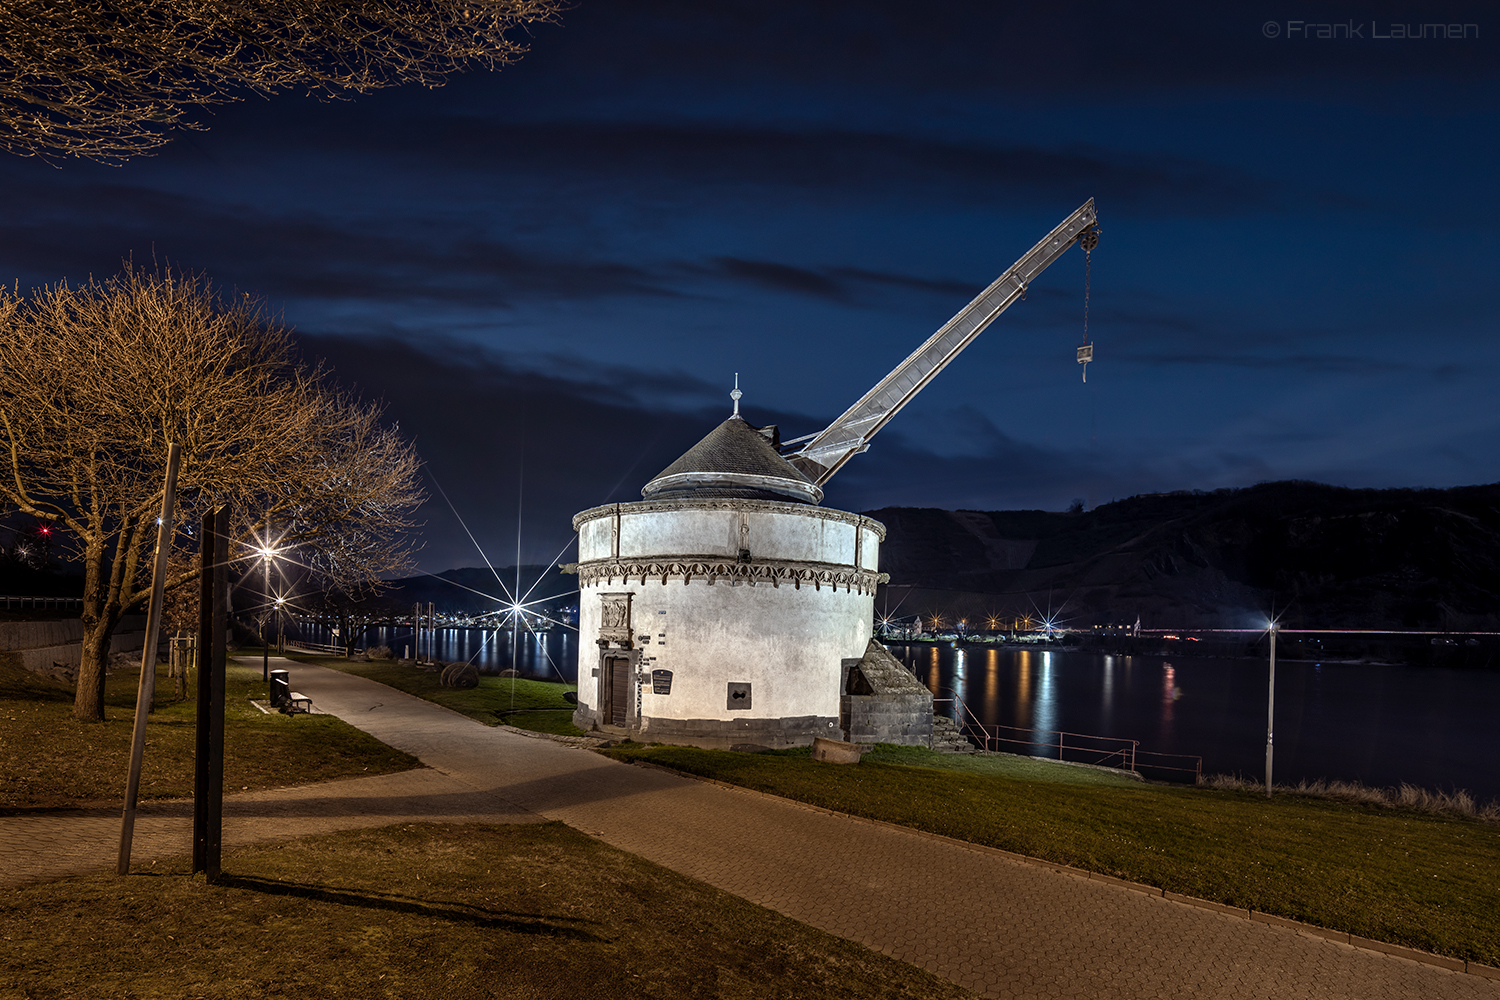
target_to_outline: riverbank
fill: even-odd
[[[1500,827],[1480,821],[1285,793],[1269,799],[1246,790],[1064,782],[1038,774],[1026,779],[924,766],[918,751],[900,750],[900,764],[869,756],[856,766],[826,765],[796,751],[746,754],[659,745],[624,744],[601,752],[618,759],[643,762],[784,797],[831,810],[922,830],[1196,898],[1491,966],[1500,965]]]

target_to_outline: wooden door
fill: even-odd
[[[606,660],[608,699],[606,715],[609,725],[625,727],[627,721],[627,700],[629,693],[629,660],[624,657],[611,657]]]

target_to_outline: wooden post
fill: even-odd
[[[227,578],[229,513],[227,507],[204,514],[201,539],[202,559],[198,648],[197,729],[194,798],[193,872],[204,871],[210,883],[220,876],[222,832],[223,766],[227,607]]]
[[[129,768],[117,863],[117,874],[128,875],[148,714],[153,706],[158,642],[163,606],[164,588],[172,537],[175,508],[175,486],[180,464],[180,444],[169,443],[164,491],[153,570],[153,582],[148,612]]]

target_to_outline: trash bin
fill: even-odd
[[[278,669],[269,671],[269,698],[270,706],[274,708],[284,708],[290,701],[290,690],[289,671],[284,669]]]

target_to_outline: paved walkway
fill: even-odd
[[[311,696],[319,707],[422,759],[431,770],[241,797],[226,805],[225,844],[347,826],[435,818],[507,822],[554,818],[633,853],[819,928],[858,941],[992,997],[1139,998],[1488,998],[1500,1000],[1500,983],[1161,898],[913,832],[835,816],[805,806],[617,762],[586,751],[489,727],[375,683],[320,667],[289,663],[297,689]],[[185,853],[187,816],[151,815],[144,822],[152,831],[136,858]],[[0,857],[8,866],[38,852],[16,840],[37,835],[33,820],[0,819]],[[103,852],[112,863],[119,821],[103,816],[98,840],[80,855]]]

